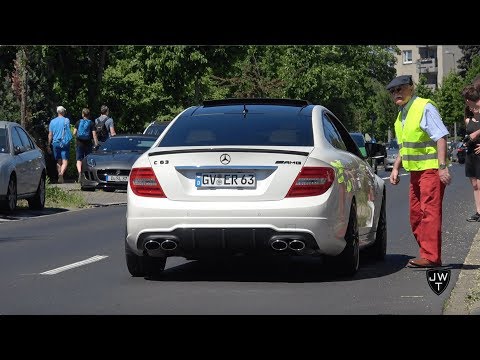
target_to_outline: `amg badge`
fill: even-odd
[[[276,161],[275,164],[286,164],[301,165],[301,162],[299,161]]]

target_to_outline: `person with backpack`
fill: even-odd
[[[106,105],[102,105],[100,110],[101,114],[95,121],[95,125],[98,138],[98,141],[101,143],[105,142],[109,137],[116,135],[113,119],[109,115],[109,109]]]
[[[81,179],[82,161],[86,156],[92,152],[92,139],[94,140],[95,148],[99,147],[98,146],[98,140],[95,126],[93,122],[89,119],[90,115],[90,111],[87,107],[82,110],[82,118],[76,122],[75,127],[73,131],[73,135],[76,136],[76,165],[78,173],[78,183]]]
[[[49,124],[49,128],[47,148],[47,152],[51,153],[53,147],[53,154],[54,158],[57,163],[58,183],[62,183],[65,181],[63,177],[68,165],[70,142],[72,138],[72,134],[70,130],[70,120],[65,117],[66,109],[62,106],[57,106],[57,117],[52,119]]]

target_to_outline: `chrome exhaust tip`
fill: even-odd
[[[158,241],[152,240],[150,240],[146,242],[144,246],[147,251],[154,251],[159,249],[161,245],[160,244]]]
[[[282,251],[287,249],[288,247],[288,245],[286,241],[278,239],[276,239],[272,241],[270,245],[274,250],[278,251]]]
[[[161,249],[168,251],[174,250],[177,248],[177,244],[175,241],[169,240],[168,239],[163,241],[162,241],[160,245]]]
[[[305,248],[305,244],[303,241],[297,240],[293,240],[288,243],[289,248],[295,251],[300,251],[304,249]]]

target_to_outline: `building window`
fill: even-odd
[[[412,50],[407,50],[403,51],[403,64],[407,64],[412,63]]]

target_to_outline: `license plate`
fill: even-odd
[[[195,180],[195,186],[198,188],[256,188],[256,180],[255,173],[197,173]]]
[[[128,176],[109,175],[108,175],[106,178],[107,181],[118,182],[128,182]]]

